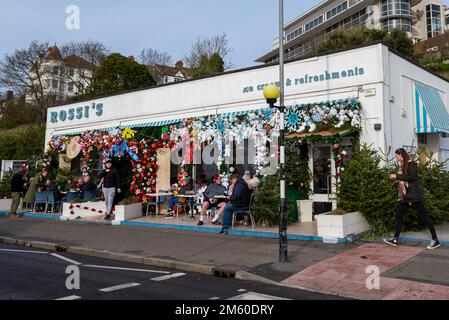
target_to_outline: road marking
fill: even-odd
[[[127,284],[126,284],[115,286],[109,288],[99,289],[99,291],[106,292],[111,292],[120,290],[133,287],[140,286],[140,284],[138,283],[129,283]]]
[[[55,257],[70,263],[74,265],[81,265],[82,263],[75,261],[65,257],[58,254],[52,253],[51,255]]]
[[[153,270],[141,269],[128,268],[116,267],[105,266],[95,265],[84,265],[84,267],[94,268],[107,269],[122,270],[127,271],[146,272],[151,273],[170,274],[170,272],[164,271]]]
[[[150,279],[153,281],[162,281],[183,276],[187,274],[183,273],[175,273],[174,274],[163,276]]]
[[[292,300],[290,299],[280,297],[261,294],[254,292],[247,292],[247,293],[232,297],[227,299],[228,300]]]
[[[54,299],[57,300],[74,300],[81,299],[81,297],[80,296],[72,295],[73,296],[62,297],[64,298]]]
[[[245,292],[248,290],[244,289],[241,289],[237,290],[237,292]]]
[[[217,297],[213,297],[208,300],[218,300],[221,298]]]
[[[5,252],[14,252],[27,253],[44,254],[48,254],[48,252],[39,251],[23,250],[6,249],[0,249],[0,251]]]

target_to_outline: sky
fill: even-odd
[[[59,44],[72,41],[92,40],[101,41],[114,52],[118,52],[126,56],[132,55],[137,56],[143,48],[154,48],[169,53],[174,61],[182,59],[196,39],[210,37],[223,33],[227,35],[232,50],[229,59],[235,69],[255,65],[255,59],[270,51],[273,40],[278,35],[278,0],[270,0],[129,0],[125,1],[109,0],[20,0],[16,1],[0,0],[0,13],[2,20],[0,27],[0,60],[7,54],[12,54],[16,48],[26,48],[32,40],[36,40]],[[285,22],[289,21],[321,1],[322,0],[285,0]],[[80,8],[80,30],[70,30],[66,28],[66,7],[74,4]]]

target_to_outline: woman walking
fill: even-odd
[[[432,240],[427,249],[435,249],[441,246],[437,236],[434,226],[427,213],[424,205],[423,196],[418,180],[418,167],[416,163],[410,160],[409,156],[405,149],[401,148],[395,151],[396,160],[400,163],[400,169],[398,174],[391,174],[390,179],[397,181],[398,203],[397,211],[395,219],[396,225],[394,237],[389,239],[385,239],[384,242],[395,247],[398,246],[398,239],[403,226],[403,218],[409,206],[415,207],[422,221],[427,227],[432,235]]]

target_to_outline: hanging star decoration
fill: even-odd
[[[287,109],[286,116],[286,128],[291,131],[297,131],[299,128],[301,124],[301,117],[300,115],[298,106],[294,106],[292,107]]]

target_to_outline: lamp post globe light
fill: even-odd
[[[280,196],[279,213],[280,217],[279,234],[279,262],[288,262],[287,228],[287,214],[286,210],[285,187],[285,149],[284,126],[284,116],[285,108],[283,105],[275,106],[277,100],[281,94],[280,88],[275,85],[269,85],[264,88],[264,96],[271,109],[272,108],[277,108],[280,112],[280,125],[279,144],[280,162],[279,169],[280,191]]]

